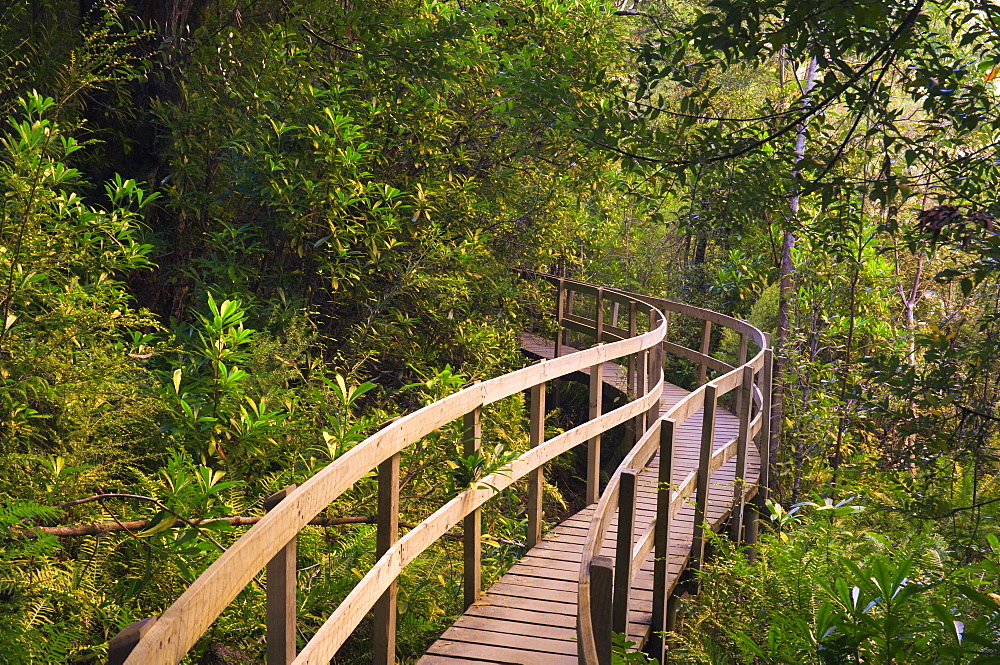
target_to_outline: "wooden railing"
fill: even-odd
[[[671,429],[704,405],[714,406],[718,395],[748,384],[754,375],[761,386],[770,364],[764,350],[744,366],[748,339],[765,348],[764,335],[746,324],[708,311],[560,278],[546,277],[555,287],[557,334],[555,358],[471,386],[404,417],[376,432],[298,487],[289,487],[267,500],[267,514],[221,555],[162,615],[131,624],[110,642],[111,663],[144,664],[178,663],[235,597],[266,567],[267,664],[327,664],[366,615],[374,611],[373,661],[379,665],[395,663],[396,581],[402,570],[454,526],[464,522],[464,599],[467,607],[480,596],[480,509],[484,503],[520,479],[527,477],[527,547],[540,541],[542,526],[542,466],[581,443],[588,446],[587,497],[592,504],[600,498],[581,574],[579,631],[582,657],[587,663],[607,662],[597,654],[610,651],[610,633],[594,630],[590,611],[605,590],[626,588],[637,566],[652,549],[665,553],[664,526],[676,509],[668,510],[653,531],[640,539],[610,587],[593,582],[608,570],[591,541],[606,529],[630,470],[656,452],[655,432],[660,432],[661,449],[669,451]],[[401,451],[438,429],[461,418],[466,456],[480,447],[482,407],[525,391],[529,393],[529,450],[499,470],[473,483],[400,538],[398,519]],[[295,648],[295,543],[297,534],[346,490],[376,469],[378,484],[376,562],[297,655]],[[589,421],[546,440],[544,432],[546,385],[576,372],[589,373],[591,390]],[[664,350],[698,363],[700,381],[711,371],[729,372],[700,388],[669,412],[667,421],[658,420]],[[627,422],[637,441],[602,496],[599,485],[600,435]],[[736,442],[715,455],[703,455],[703,468],[715,469],[736,453],[745,464],[746,440],[767,425],[760,413],[767,408],[769,390],[742,391],[742,405],[753,403],[757,414]],[[627,404],[602,414],[602,364],[627,358]],[[702,341],[699,352],[666,341],[668,317],[663,312],[677,312],[704,320]],[[731,328],[741,335],[739,366],[735,369],[707,354],[713,322]],[[678,508],[696,484],[699,502],[707,495],[708,473],[685,481],[669,503]],[[596,346],[562,356],[570,330],[593,337]],[[583,297],[594,298],[593,316],[577,315]],[[615,593],[615,613],[627,615],[619,591]]]
[[[679,303],[620,292],[637,302],[643,302],[668,317],[674,313],[702,320],[701,346],[698,352],[665,340],[660,344],[665,351],[698,363],[698,388],[668,410],[665,415],[649,424],[612,476],[595,509],[584,547],[579,576],[577,631],[580,661],[588,665],[607,665],[611,663],[612,633],[627,633],[629,618],[629,595],[636,573],[650,554],[654,552],[653,606],[651,632],[654,653],[663,659],[662,633],[672,628],[672,610],[675,605],[668,580],[671,522],[692,495],[696,498],[691,553],[686,567],[693,573],[699,569],[705,557],[705,533],[711,475],[735,456],[736,465],[729,535],[752,543],[756,538],[756,517],[745,513],[746,500],[754,496],[756,512],[762,510],[768,479],[767,448],[771,392],[772,353],[767,336],[749,324],[711,311]],[[674,466],[675,435],[679,427],[701,409],[703,414],[699,463],[675,489],[671,489]],[[655,516],[649,528],[636,539],[635,526],[637,474],[659,453]],[[736,390],[734,403],[739,423],[738,435],[716,450],[715,425],[719,398]],[[736,367],[708,355],[713,323],[739,334]],[[761,456],[759,483],[746,483],[748,447],[756,436]],[[618,520],[614,558],[599,555],[602,543],[616,512]],[[753,342],[760,351],[748,362],[748,343]],[[708,369],[722,375],[706,383]]]
[[[528,546],[534,545],[541,537],[542,503],[542,466],[561,454],[621,424],[644,417],[657,405],[662,389],[662,377],[645,371],[651,350],[657,349],[666,332],[666,321],[658,311],[632,297],[569,280],[556,280],[556,302],[568,304],[570,292],[596,292],[600,303],[617,303],[616,312],[623,306],[630,312],[627,329],[602,325],[600,313],[594,326],[602,337],[614,336],[618,341],[548,360],[469,387],[399,419],[372,435],[298,487],[290,487],[271,498],[267,514],[221,555],[162,615],[129,626],[109,644],[112,661],[138,665],[178,663],[242,589],[267,566],[267,663],[327,664],[364,617],[374,609],[374,662],[395,663],[396,580],[403,569],[451,528],[464,521],[465,601],[469,605],[479,596],[480,506],[520,478],[528,477]],[[530,449],[499,470],[475,482],[401,537],[398,533],[399,477],[400,451],[452,421],[463,419],[467,455],[479,447],[482,407],[525,391],[530,393]],[[295,585],[294,542],[299,531],[357,481],[378,469],[377,561],[296,656],[295,651]],[[602,363],[626,357],[642,371],[631,401],[550,439],[544,440],[545,384],[578,371],[600,378]],[[591,445],[588,495],[597,498],[598,456]],[[569,313],[567,327],[584,323]],[[640,325],[639,314],[650,317]],[[639,369],[629,375],[639,378]]]

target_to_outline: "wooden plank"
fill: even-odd
[[[433,655],[456,655],[463,659],[478,660],[484,660],[495,663],[509,663],[515,665],[577,665],[577,659],[575,655],[565,655],[506,648],[495,646],[486,646],[461,642],[441,640],[433,644],[429,653]]]
[[[520,607],[511,607],[500,605],[486,605],[479,603],[468,610],[464,617],[475,617],[490,620],[494,619],[515,621],[522,624],[528,625],[531,630],[537,625],[572,629],[575,635],[576,617],[569,615],[553,615],[546,612],[540,612]]]
[[[296,612],[297,608],[296,595],[297,589],[296,566],[296,539],[294,538],[267,563],[265,588],[266,598],[266,665],[287,665],[294,660],[296,645]],[[265,510],[271,511],[297,487],[293,484],[268,497],[264,502]]]
[[[538,638],[573,641],[575,652],[576,630],[572,627],[554,626],[544,625],[476,616],[464,615],[458,619],[453,626],[470,629],[478,629],[517,635],[531,635]],[[447,630],[443,637],[449,636]]]
[[[477,508],[463,519],[463,585],[464,607],[468,607],[479,598],[481,591],[481,553],[482,519],[481,510]],[[464,434],[464,454],[467,458],[480,452],[482,435],[481,408],[477,408],[464,416],[463,422]]]
[[[496,630],[500,625],[493,623],[490,629],[472,628],[454,626],[446,630],[441,636],[441,640],[510,648],[521,650],[537,651],[550,654],[558,654],[573,655],[577,652],[575,640],[546,638],[525,634],[513,634]]]
[[[511,608],[527,609],[532,611],[573,617],[575,622],[577,607],[576,603],[571,604],[501,595],[490,592],[480,603]]]
[[[465,656],[459,656],[453,657],[444,655],[432,654],[426,654],[418,661],[424,665],[459,665],[463,663],[484,663],[495,664],[499,662],[494,660],[486,660],[472,659]]]

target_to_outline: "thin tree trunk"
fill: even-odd
[[[769,458],[772,468],[776,465],[781,442],[781,427],[784,411],[786,351],[786,346],[789,334],[789,305],[792,292],[792,273],[794,268],[791,253],[796,241],[793,222],[798,215],[800,206],[800,193],[797,186],[792,192],[789,201],[790,218],[785,230],[782,246],[780,267],[779,302],[774,346],[776,350],[774,368],[771,436]],[[807,135],[807,121],[802,121],[797,130],[792,172],[793,180],[797,180],[802,172],[797,165],[804,158]],[[802,104],[803,111],[809,108],[810,102],[808,96],[815,84],[818,66],[817,60],[814,56],[808,64],[803,89],[804,98]],[[776,474],[772,472],[769,476],[773,485]]]

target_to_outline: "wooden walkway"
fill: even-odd
[[[576,638],[577,588],[582,551],[594,506],[590,506],[559,523],[474,604],[430,647],[417,665],[456,665],[460,663],[499,663],[519,665],[574,665],[578,662]],[[641,645],[648,637],[652,609],[653,561],[652,553],[636,576],[631,593],[629,639]],[[702,417],[700,410],[677,429],[673,483],[679,483],[698,465]],[[694,529],[693,501],[672,521],[668,588],[673,588],[689,557]],[[731,510],[736,463],[735,457],[712,475],[707,519],[717,530]],[[654,516],[658,457],[654,457],[649,466],[639,474],[636,534],[647,531]],[[738,419],[722,408],[718,409],[714,443],[717,450],[738,434]],[[521,344],[529,354],[546,359],[554,357],[552,343],[532,335],[524,335]],[[660,411],[661,415],[689,393],[675,385],[665,383]],[[603,381],[620,390],[625,384],[624,370],[614,363],[604,363]],[[749,445],[747,459],[747,482],[752,485],[758,481],[760,460],[755,446]],[[602,554],[614,556],[617,517],[604,540]],[[575,350],[564,346],[564,355]]]

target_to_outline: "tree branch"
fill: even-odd
[[[685,166],[698,163],[713,163],[741,156],[763,146],[797,127],[803,122],[823,110],[847,90],[852,87],[888,53],[892,50],[893,45],[914,23],[922,10],[925,0],[919,0],[889,37],[881,48],[846,81],[826,97],[793,120],[762,138],[751,141],[742,147],[728,153],[698,160],[666,160],[646,157],[604,144],[584,136],[583,138],[596,145],[642,161],[665,164],[671,166]]]
[[[149,527],[153,520],[133,520],[81,525],[20,527],[11,529],[11,533],[19,537],[32,538],[45,534],[61,537],[78,537],[126,531],[141,531]],[[227,522],[233,526],[248,526],[258,523],[265,516],[232,516],[227,517],[204,519],[193,519],[176,523],[170,528],[175,528],[182,525],[203,526],[218,522]],[[369,516],[348,516],[335,518],[315,518],[307,524],[326,527],[348,524],[377,524],[377,518]],[[413,528],[404,524],[404,528]]]

